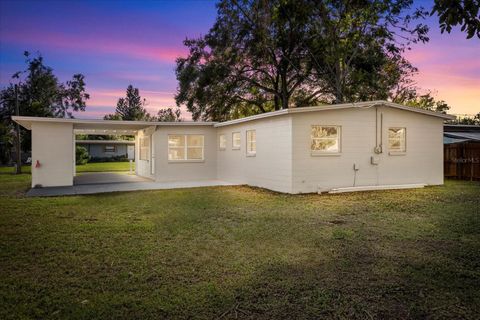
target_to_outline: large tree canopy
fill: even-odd
[[[0,140],[5,142],[0,153],[0,160],[8,162],[9,152],[13,143],[13,131],[14,127],[10,116],[16,115],[16,94],[18,98],[19,114],[23,116],[58,117],[69,117],[73,118],[73,111],[85,111],[86,103],[90,96],[86,92],[84,75],[80,74],[74,74],[71,80],[62,83],[54,74],[52,68],[45,65],[43,58],[40,54],[33,56],[28,52],[24,52],[25,60],[27,65],[26,69],[13,74],[11,83],[6,87],[0,91]],[[31,141],[29,132],[22,130],[22,149],[26,151],[30,150]],[[15,83],[17,87],[17,94],[15,91]]]
[[[480,39],[480,0],[435,0],[431,15],[437,14],[438,15],[441,32],[446,32],[450,33],[453,27],[459,25],[462,31],[467,33],[468,40],[476,35]]]
[[[411,42],[427,41],[427,27],[421,24],[411,25],[415,19],[423,17],[427,13],[421,10],[411,10],[412,0],[319,1],[308,0],[223,0],[218,3],[218,14],[215,24],[205,36],[198,39],[187,39],[184,43],[189,49],[189,56],[177,59],[176,75],[179,82],[176,100],[178,105],[185,104],[195,120],[223,120],[246,115],[293,107],[307,106],[320,102],[336,103],[381,98],[387,98],[414,69],[401,55]]]
[[[73,117],[72,111],[85,111],[86,102],[89,98],[89,94],[85,90],[85,83],[83,74],[74,74],[71,80],[65,83],[61,83],[53,73],[53,69],[45,65],[42,55],[31,56],[30,52],[25,52],[27,67],[25,70],[15,73],[12,77],[12,82],[16,83],[18,88],[18,98],[20,115],[27,116],[60,117]],[[0,92],[0,113],[3,121],[15,114],[15,91],[14,84],[10,83],[7,87]]]

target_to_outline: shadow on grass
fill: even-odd
[[[464,272],[456,270],[448,263],[416,260],[406,257],[391,263],[388,258],[379,256],[373,252],[361,247],[362,253],[357,256],[345,258],[339,255],[338,260],[325,264],[304,263],[295,265],[278,263],[266,266],[257,272],[251,280],[234,290],[234,298],[229,300],[231,305],[218,314],[223,318],[274,319],[399,319],[440,318],[475,319],[479,313],[478,304],[478,277],[469,276]]]

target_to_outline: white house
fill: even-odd
[[[75,173],[74,158],[74,134],[133,134],[136,138],[135,144],[136,174],[160,182],[191,181],[216,179],[228,182],[256,186],[287,193],[307,193],[331,190],[337,188],[360,187],[388,188],[393,185],[443,185],[443,121],[455,117],[383,101],[366,102],[287,109],[224,122],[180,122],[174,123],[156,122],[64,119],[27,117],[12,117],[15,121],[32,131],[32,186],[59,186],[72,185]]]

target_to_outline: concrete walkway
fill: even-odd
[[[201,181],[169,182],[162,183],[150,181],[146,182],[133,182],[111,183],[84,184],[62,187],[47,187],[35,189],[31,189],[27,192],[27,196],[32,197],[42,196],[43,197],[54,196],[77,195],[92,194],[114,192],[149,190],[158,190],[184,188],[206,187],[219,186],[230,186],[235,184],[230,183],[218,180],[205,180]]]
[[[127,172],[88,172],[84,173],[77,173],[77,176],[74,177],[74,185],[87,185],[96,184],[119,183],[145,182],[149,182],[153,180],[151,180],[134,174],[130,174]]]

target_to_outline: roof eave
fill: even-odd
[[[110,120],[90,119],[80,119],[72,118],[74,119],[56,118],[40,117],[18,116],[11,116],[12,120],[17,123],[21,125],[25,128],[31,130],[31,126],[33,122],[67,123],[71,123],[75,125],[105,125],[106,127],[125,126],[142,126],[146,127],[151,126],[213,126],[216,122],[203,122],[187,121],[175,122],[141,121]]]

